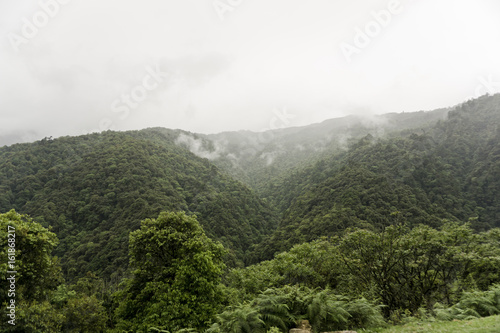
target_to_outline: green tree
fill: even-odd
[[[254,265],[243,268],[233,269],[225,276],[225,280],[228,285],[233,288],[235,294],[236,300],[240,302],[255,296],[269,288],[276,287],[281,287],[287,285],[299,285],[314,288],[318,287],[323,288],[336,286],[341,275],[343,275],[340,259],[338,257],[335,245],[326,239],[321,239],[293,246],[289,251],[277,254],[273,260],[264,261]]]
[[[69,299],[64,309],[64,311],[66,318],[66,322],[64,326],[64,332],[77,333],[93,333],[104,332],[108,318],[105,309],[99,300],[94,296],[81,295],[81,297]]]
[[[220,286],[220,277],[225,267],[222,259],[225,252],[222,245],[208,238],[195,218],[184,213],[171,213],[161,212],[157,219],[147,219],[142,221],[140,229],[130,234],[130,264],[133,269],[133,277],[124,283],[124,289],[117,293],[121,303],[116,312],[119,319],[118,328],[129,329],[135,332],[145,332],[151,327],[173,331],[188,327],[199,329],[205,328],[217,311],[223,299],[222,290]]]
[[[51,303],[47,301],[39,302],[35,301],[29,302],[23,302],[20,304],[19,309],[15,314],[19,316],[19,320],[14,327],[10,327],[11,331],[6,332],[17,332],[21,333],[28,332],[35,332],[54,333],[65,332],[62,329],[66,317],[60,310],[55,308]]]
[[[475,235],[468,225],[460,225],[453,223],[447,223],[440,231],[427,226],[420,226],[410,230],[401,226],[389,226],[381,234],[364,230],[352,231],[339,241],[339,249],[341,257],[349,274],[344,288],[358,294],[370,293],[374,296],[380,298],[383,304],[388,305],[384,309],[387,315],[399,309],[405,309],[415,312],[422,306],[429,308],[437,301],[453,303],[463,290],[466,276],[475,268],[474,262],[481,259],[476,254],[479,248],[479,236]]]
[[[16,288],[18,297],[28,300],[43,300],[49,291],[55,289],[62,281],[62,277],[58,259],[51,256],[52,249],[59,243],[56,235],[32,220],[30,217],[16,213],[13,209],[9,212],[4,214],[0,214],[0,244],[1,262],[0,277],[3,282],[6,279],[7,271],[17,271],[16,278]],[[9,268],[7,259],[8,239],[14,240],[15,258],[14,269]],[[0,295],[0,302],[5,302],[7,295],[5,292]],[[8,230],[14,231],[15,237],[7,236]]]
[[[58,242],[56,235],[40,225],[27,216],[19,214],[12,210],[7,213],[0,215],[0,278],[3,282],[0,294],[0,301],[2,308],[6,307],[7,302],[15,301],[16,311],[16,327],[5,326],[7,321],[2,321],[0,328],[7,329],[17,332],[37,331],[54,332],[58,331],[64,316],[57,313],[48,300],[52,291],[63,281],[58,259],[51,256],[51,252]],[[12,275],[15,279],[15,290],[7,292],[5,280]],[[7,271],[14,271],[18,273],[11,274]]]

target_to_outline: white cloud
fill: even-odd
[[[60,7],[56,15],[26,43],[20,44],[16,53],[8,39],[11,33],[22,34],[23,18],[30,20],[41,8],[38,1],[3,0],[0,4],[0,144],[4,143],[1,137],[15,139],[76,134],[99,127],[101,119],[110,119],[115,129],[136,129],[153,126],[162,126],[206,133],[242,129],[258,130],[268,127],[273,109],[287,106],[296,116],[290,125],[302,125],[362,110],[369,113],[410,111],[450,106],[474,95],[480,77],[492,76],[496,81],[500,81],[500,47],[497,42],[500,38],[500,4],[495,0],[459,1],[401,0],[401,10],[348,64],[340,48],[341,42],[352,42],[357,27],[363,28],[374,19],[372,12],[387,9],[391,0],[342,2],[326,0],[243,1],[220,20],[210,1],[175,0],[72,0]],[[110,103],[140,83],[145,74],[145,67],[160,64],[175,74],[176,79],[156,90],[125,120],[110,112]],[[41,0],[45,3],[63,0]]]

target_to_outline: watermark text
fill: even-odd
[[[8,323],[15,326],[16,314],[16,274],[17,274],[16,267],[16,252],[15,248],[16,244],[16,240],[15,227],[9,225],[7,232],[8,241],[7,256],[8,260],[7,265],[8,265],[7,276],[8,289],[7,294],[9,299],[7,307],[7,311]]]

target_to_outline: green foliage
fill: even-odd
[[[45,300],[48,293],[56,288],[62,281],[61,271],[58,259],[51,256],[52,249],[57,245],[58,241],[56,235],[32,220],[30,217],[16,213],[13,209],[9,213],[0,214],[0,279],[6,282],[7,275],[7,271],[18,271],[15,275],[16,279],[16,299],[20,300],[23,299],[29,301],[38,300],[40,301]],[[8,239],[15,240],[14,247],[15,260],[14,269],[8,265]],[[2,304],[7,301],[7,293],[1,293],[0,300]],[[9,229],[16,231],[9,236],[7,235]]]
[[[286,331],[289,326],[295,319],[289,312],[289,307],[287,304],[288,299],[286,295],[281,295],[277,294],[272,290],[268,290],[254,298],[251,303],[252,307],[258,309],[258,310],[265,325],[266,329],[271,329],[271,327],[277,327]]]
[[[264,198],[277,207],[280,212],[285,211],[290,205],[297,193],[297,189],[319,181],[322,175],[317,172],[303,174],[300,170],[310,167],[316,162],[341,154],[348,144],[356,141],[370,133],[374,135],[386,132],[399,131],[412,128],[426,128],[444,118],[448,110],[442,109],[430,112],[396,113],[377,116],[373,119],[368,120],[363,117],[350,116],[327,120],[321,123],[303,127],[297,127],[278,129],[262,133],[255,133],[247,131],[227,132],[205,136],[201,135],[192,135],[203,141],[203,145],[210,152],[216,152],[218,156],[213,162],[236,178],[252,187]],[[331,166],[323,165],[326,169]]]
[[[278,289],[269,289],[246,302],[228,306],[225,311],[217,316],[217,320],[207,332],[266,332],[275,330],[282,331],[287,331],[293,324],[297,318],[291,314],[291,296]]]
[[[339,297],[336,295],[332,295],[329,290],[325,290],[313,295],[309,302],[307,314],[310,322],[314,328],[315,332],[319,332],[327,330],[334,330],[341,329],[347,326],[350,315],[346,308],[347,299],[343,297]]]
[[[198,157],[175,143],[180,132],[159,129],[122,133],[108,132],[77,137],[68,137],[0,148],[0,212],[12,209],[28,214],[45,227],[51,226],[61,241],[54,252],[61,258],[64,275],[68,281],[74,281],[91,271],[117,285],[122,277],[127,274],[128,259],[127,255],[128,233],[138,228],[140,220],[156,217],[162,210],[196,213],[207,234],[223,243],[229,250],[226,261],[234,266],[242,266],[246,258],[248,249],[263,239],[274,227],[275,217],[269,207],[245,186],[224,175],[207,160]]]
[[[382,315],[382,310],[383,306],[379,305],[378,306],[374,305],[364,298],[352,300],[347,303],[346,310],[350,315],[349,319],[350,327],[358,328],[375,327],[381,327],[385,325],[384,319]]]
[[[390,225],[405,223],[411,227],[422,224],[437,228],[443,219],[454,221],[470,221],[474,230],[481,231],[500,226],[498,222],[500,190],[499,176],[500,136],[497,128],[500,121],[500,95],[482,97],[459,106],[449,112],[449,119],[430,126],[420,127],[378,138],[370,135],[355,140],[345,152],[325,156],[306,167],[298,168],[269,183],[266,197],[274,198],[282,215],[278,228],[270,238],[257,247],[256,258],[269,259],[276,253],[290,249],[293,245],[311,241],[322,236],[340,235],[346,228],[353,227],[379,231]]]
[[[500,316],[493,316],[485,318],[472,318],[465,320],[443,321],[421,321],[423,320],[413,321],[403,326],[400,325],[388,327],[383,329],[360,331],[364,333],[412,333],[417,332],[440,333],[468,333],[472,332],[491,333],[496,333],[500,331]]]
[[[338,329],[349,329],[379,326],[384,324],[380,306],[375,305],[365,299],[351,299],[345,296],[337,295],[330,289],[311,289],[306,287],[292,286],[287,285],[281,288],[271,288],[253,297],[243,303],[228,306],[224,312],[218,315],[217,320],[207,332],[237,332],[252,329],[256,332],[265,332],[275,327],[282,332],[286,332],[290,329],[295,327],[297,320],[308,319],[316,332]]]
[[[347,295],[351,301],[345,311],[353,312],[353,317],[347,321],[356,326],[376,326],[381,318],[375,315],[382,311],[386,317],[399,321],[402,314],[415,315],[424,309],[431,309],[436,302],[442,302],[449,305],[459,302],[464,290],[470,290],[476,286],[475,280],[484,281],[492,277],[493,263],[497,262],[500,247],[495,242],[498,233],[494,229],[484,233],[475,234],[470,226],[447,222],[439,230],[426,226],[419,226],[411,229],[402,225],[386,227],[383,232],[355,229],[347,231],[345,235],[327,240],[320,240],[295,246],[290,251],[278,254],[273,260],[267,261],[242,269],[232,269],[226,279],[234,300],[243,301],[252,300],[268,288],[283,288],[289,285],[306,286],[312,288],[331,288],[335,294]],[[292,297],[298,300],[296,304],[288,302],[292,314],[299,315],[305,313],[303,308],[295,309],[298,304],[306,304],[304,293],[299,293]],[[328,315],[319,308],[313,313],[323,313],[317,318],[324,318]],[[374,303],[384,305],[375,309],[372,305]],[[325,304],[325,299],[314,304]],[[337,318],[337,322],[342,324],[342,319]],[[370,316],[369,309],[374,311]],[[360,313],[367,314],[364,318]]]
[[[103,332],[105,331],[108,318],[106,311],[101,302],[94,296],[84,296],[77,298],[70,298],[64,308],[64,314],[66,318],[64,326],[64,332],[85,333],[92,333]]]
[[[6,244],[8,226],[15,227],[16,287],[15,294],[16,308],[16,327],[9,327],[3,322],[1,328],[14,332],[104,332],[108,319],[106,312],[100,301],[93,296],[82,295],[62,283],[61,271],[57,258],[53,258],[50,254],[58,242],[56,235],[47,230],[27,216],[19,214],[13,210],[8,213],[0,215],[2,250],[7,248]],[[2,253],[2,277],[4,278],[7,271],[12,269],[7,267],[5,253]],[[6,301],[7,293],[2,293],[2,302]]]
[[[19,318],[16,323],[16,327],[11,328],[4,327],[5,330],[11,332],[38,332],[57,333],[62,332],[63,325],[66,319],[64,314],[47,301],[37,302],[39,301],[33,301],[29,303],[23,301],[16,313]]]
[[[208,332],[287,332],[298,320],[309,319],[315,331],[364,328],[384,325],[382,311],[388,321],[432,320],[431,314],[442,320],[463,320],[500,313],[500,230],[491,228],[499,225],[500,182],[500,94],[470,101],[447,111],[383,116],[385,130],[402,130],[381,137],[374,126],[349,117],[309,128],[274,131],[267,140],[246,132],[207,136],[163,129],[119,133],[109,132],[72,138],[46,139],[33,143],[0,148],[0,211],[11,211],[0,215],[0,278],[6,280],[8,225],[16,228],[16,254],[19,332],[199,332],[208,327]],[[250,185],[252,190],[222,173],[215,165]],[[59,260],[51,254],[59,255],[68,284],[63,284]],[[210,156],[212,161],[195,156],[190,150]],[[188,146],[191,139],[201,146],[196,150]],[[435,122],[448,112],[448,120]],[[184,211],[188,213],[159,213],[163,211]],[[0,301],[5,306],[6,294],[1,294]],[[269,259],[248,267],[243,265]],[[226,272],[224,261],[232,268]]]
[[[477,288],[481,290],[485,290],[495,283],[500,283],[500,270],[497,268],[500,267],[500,228],[496,228],[480,234],[480,247],[476,249],[477,253],[476,261],[475,259],[471,264],[470,271],[470,279],[473,281],[472,288]]]
[[[480,246],[479,239],[468,226],[462,226],[454,224],[447,224],[439,231],[426,226],[422,226],[409,230],[400,226],[389,226],[381,233],[359,230],[348,233],[339,243],[340,254],[349,275],[346,288],[355,294],[367,292],[373,286],[382,303],[388,307],[384,308],[386,315],[399,309],[406,309],[414,313],[422,306],[431,307],[434,302],[443,300],[451,304],[463,288],[459,288],[455,291],[451,288],[454,283],[462,284],[462,277],[467,276],[471,263],[482,259],[474,253]]]
[[[238,269],[233,269],[226,275],[225,279],[227,284],[236,290],[236,298],[241,301],[249,297],[253,297],[271,287],[282,287],[288,285],[299,285],[314,288],[318,287],[325,288],[328,286],[336,286],[340,275],[343,274],[340,260],[333,244],[325,239],[321,239],[313,242],[297,245],[288,251],[277,254],[273,260],[268,261],[264,261],[258,264]]]
[[[262,319],[259,311],[248,304],[244,304],[237,307],[231,307],[219,315],[216,323],[215,323],[205,332],[210,333],[261,333],[266,332],[265,328],[265,323]]]
[[[500,288],[497,288],[496,291],[491,292],[468,292],[464,293],[460,301],[458,306],[462,308],[471,309],[478,313],[482,317],[498,314],[500,313],[500,303],[498,303],[498,297],[500,294]]]
[[[473,317],[485,317],[500,314],[500,285],[494,285],[489,288],[489,290],[485,291],[464,292],[459,302],[451,307],[447,308],[438,303],[434,308],[435,316],[440,320],[465,320],[470,319]]]
[[[213,318],[219,305],[223,300],[219,283],[224,267],[222,260],[224,252],[222,245],[214,242],[207,237],[195,218],[181,213],[163,213],[156,219],[147,219],[142,221],[141,228],[130,235],[130,263],[134,270],[132,279],[125,281],[124,289],[118,292],[117,296],[120,304],[117,310],[119,321],[119,327],[145,333],[150,326],[172,331],[187,327],[201,329]]]
[[[59,332],[64,318],[47,300],[52,292],[62,281],[61,270],[58,259],[51,256],[52,249],[56,246],[58,241],[56,235],[40,225],[27,216],[19,214],[13,210],[0,216],[0,277],[2,281],[6,281],[7,276],[15,275],[15,288],[7,293],[6,283],[2,282],[2,291],[0,295],[0,302],[3,308],[7,307],[7,303],[14,299],[16,310],[16,327],[11,326],[6,319],[0,323],[0,329],[16,332]],[[14,249],[16,252],[8,252],[8,249]],[[16,273],[7,274],[8,271],[16,271]],[[16,241],[9,243],[8,239]],[[13,247],[7,246],[14,243]]]

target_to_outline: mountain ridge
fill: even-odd
[[[332,119],[308,126],[274,130],[271,136],[258,138],[260,134],[248,131],[207,135],[163,128],[152,128],[136,131],[95,133],[76,137],[46,138],[36,142],[0,147],[0,211],[13,209],[30,214],[44,226],[51,226],[61,240],[55,253],[62,257],[66,277],[75,278],[90,270],[108,277],[127,274],[126,246],[128,233],[136,229],[141,219],[154,217],[161,211],[183,211],[198,216],[208,235],[222,242],[229,250],[227,261],[231,266],[240,266],[271,257],[276,252],[286,250],[295,244],[337,234],[350,227],[359,227],[377,230],[390,224],[403,222],[439,226],[444,219],[472,221],[477,230],[483,230],[496,225],[500,195],[497,177],[498,134],[500,94],[471,100],[454,107],[425,112],[388,114],[375,117],[375,122],[354,116]]]

